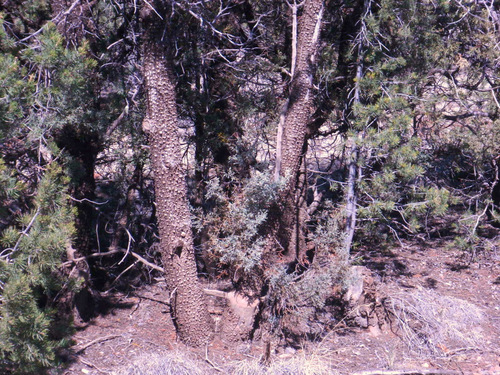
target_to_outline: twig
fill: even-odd
[[[80,203],[86,202],[97,205],[103,205],[108,203],[109,201],[110,200],[106,200],[105,202],[99,202],[93,201],[89,199],[85,198],[81,199],[77,199],[71,196],[68,197],[73,201]]]
[[[205,361],[217,371],[222,373],[224,371],[221,369],[212,362],[208,357],[208,344],[205,348]]]
[[[115,278],[111,284],[112,285],[124,274],[136,265],[139,261],[137,259],[135,262],[128,267],[123,271]]]
[[[149,300],[162,304],[167,305],[165,306],[170,306],[170,301],[164,301],[157,299],[156,299],[152,297],[148,297],[143,295],[138,295],[137,293],[137,297]]]
[[[163,268],[152,263],[148,261],[144,258],[137,254],[133,252],[130,252],[130,254],[140,261],[142,263],[154,269],[163,273],[165,272]]]
[[[139,296],[139,301],[135,306],[135,307],[131,313],[129,314],[129,318],[131,318],[133,314],[137,311],[141,302],[141,298]]]
[[[8,248],[4,250],[0,253],[0,258],[5,257],[7,257],[13,253],[16,252],[23,236],[27,236],[36,219],[39,214],[40,210],[40,208],[38,208],[34,215],[27,226],[20,234],[20,235],[13,248]],[[5,252],[9,251],[10,249],[10,252],[4,255]]]
[[[115,119],[107,130],[105,135],[108,137],[113,133],[116,128],[120,125],[122,121],[128,113],[129,109],[129,105],[128,102],[118,117]],[[113,45],[111,45],[107,47],[109,51],[109,48]],[[119,41],[116,42],[112,44],[115,44],[119,42]]]
[[[51,21],[51,22],[56,23],[64,16],[65,16],[69,15],[80,1],[81,0],[75,0],[72,4],[65,12],[61,12],[56,15]],[[37,35],[43,31],[46,25],[45,25],[40,28],[40,29],[24,38],[18,41],[23,42],[24,42]]]
[[[125,254],[122,259],[118,262],[118,265],[120,265],[126,258],[130,252],[130,248],[132,240],[134,243],[135,241],[130,232],[128,229],[124,228],[128,235],[128,243],[127,248]]]
[[[88,366],[92,368],[94,368],[99,372],[105,374],[110,374],[110,372],[102,370],[92,363],[88,361],[83,359],[84,358],[78,358],[79,361]]]
[[[61,264],[61,266],[66,266],[78,262],[92,258],[96,257],[100,257],[126,252],[126,249],[117,248],[108,252],[100,253],[94,253],[87,256],[80,257],[73,260],[68,261]],[[141,256],[131,251],[129,253],[140,262],[148,266],[149,267],[161,272],[164,273],[164,269],[161,267],[148,261]]]
[[[99,338],[95,339],[84,345],[82,347],[75,351],[75,354],[78,354],[84,351],[85,350],[89,347],[95,344],[113,339],[117,337],[121,337],[121,335],[109,335]]]
[[[92,258],[99,257],[101,257],[115,254],[119,253],[123,253],[121,249],[114,249],[116,250],[111,250],[107,252],[103,252],[93,253],[87,256],[84,256],[70,260],[67,261],[61,264],[62,267],[66,266],[71,265],[78,262]]]
[[[223,291],[212,289],[204,288],[203,291],[205,294],[221,298],[223,298],[227,299],[229,294]]]
[[[146,0],[143,1],[154,11],[154,12],[161,20],[165,20],[164,19],[152,5]]]

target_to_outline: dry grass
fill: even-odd
[[[321,353],[318,352],[314,353],[306,355],[302,353],[298,354],[291,358],[283,359],[276,359],[268,366],[263,365],[257,360],[240,361],[233,364],[227,372],[232,375],[318,375],[334,375],[338,373],[333,370],[329,363],[327,352]]]
[[[195,359],[181,352],[166,352],[162,353],[155,353],[141,356],[131,365],[123,369],[115,371],[113,375],[184,375],[213,374],[222,373],[230,375],[335,375],[338,373],[333,370],[329,364],[327,353],[315,353],[306,355],[302,353],[297,354],[292,358],[281,359],[277,357],[269,366],[263,365],[258,359],[252,360],[238,361],[226,365],[222,364],[218,364],[218,371],[208,365],[201,359]]]
[[[474,349],[482,347],[482,334],[480,326],[484,319],[482,310],[475,305],[460,299],[443,295],[431,290],[418,290],[408,293],[395,295],[389,298],[386,305],[394,314],[403,339],[410,349],[418,352],[438,355],[449,354],[461,349]]]
[[[146,355],[144,355],[136,359],[133,364],[123,369],[113,372],[114,375],[202,375],[208,373],[206,366],[198,360],[194,359],[183,353],[179,352],[166,352],[162,353],[153,353]]]

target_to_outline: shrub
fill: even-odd
[[[0,253],[0,368],[5,367],[24,373],[38,373],[56,364],[56,349],[67,344],[66,338],[69,333],[69,327],[59,321],[57,329],[54,324],[57,310],[57,301],[64,289],[74,287],[59,270],[60,265],[66,251],[66,247],[74,233],[73,222],[73,214],[69,206],[64,186],[67,182],[59,166],[51,165],[40,182],[36,193],[31,211],[19,217],[18,226],[8,228],[3,232],[2,243],[3,247]]]
[[[203,226],[208,229],[210,239],[208,246],[211,250],[211,256],[221,267],[233,271],[238,270],[248,277],[256,277],[254,273],[262,267],[262,258],[264,251],[265,238],[262,230],[268,216],[268,211],[271,206],[278,198],[278,194],[284,182],[274,182],[270,173],[255,172],[251,178],[246,181],[241,189],[230,197],[223,191],[218,178],[212,179],[207,188],[207,199],[217,199],[217,210],[213,211],[203,218]]]

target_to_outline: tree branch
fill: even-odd
[[[496,115],[485,112],[477,111],[471,111],[473,112],[469,112],[455,115],[443,115],[443,118],[447,120],[454,121],[465,119],[471,117],[487,117],[493,120],[496,118]]]
[[[61,264],[62,267],[67,266],[82,261],[92,258],[102,257],[116,254],[121,253],[127,253],[127,249],[116,248],[107,252],[93,253],[87,256],[80,257],[73,260],[67,261]],[[157,265],[150,262],[141,256],[134,252],[128,250],[128,253],[134,257],[140,262],[148,266],[149,267],[161,272],[164,273],[164,269]]]
[[[103,337],[98,338],[89,342],[76,350],[74,354],[78,354],[82,352],[89,347],[95,344],[113,339],[122,336],[120,335],[114,334],[116,335],[110,335]]]
[[[67,10],[63,12],[58,13],[54,18],[52,18],[51,22],[56,23],[64,16],[66,16],[70,14],[78,4],[81,0],[75,0]],[[43,31],[46,25],[45,23],[45,25],[35,32],[20,40],[18,41],[20,42],[24,42],[28,40],[37,35]]]

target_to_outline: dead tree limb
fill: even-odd
[[[67,261],[61,264],[62,267],[70,265],[92,258],[102,257],[116,254],[121,253],[127,253],[127,249],[116,248],[106,252],[93,253],[87,256],[84,256]],[[148,266],[149,267],[161,272],[164,273],[164,269],[156,264],[150,262],[138,254],[129,250],[128,253],[134,257],[140,262]]]
[[[120,335],[114,334],[116,335],[110,335],[98,338],[97,339],[93,340],[79,348],[75,351],[75,354],[78,354],[82,352],[89,347],[98,343],[99,343],[113,339],[122,336]]]

